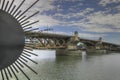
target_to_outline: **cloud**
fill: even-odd
[[[111,8],[109,8],[105,11],[99,10],[95,12],[95,6],[94,8],[90,8],[86,7],[86,8],[76,12],[72,12],[71,9],[75,9],[76,8],[72,7],[76,5],[69,6],[69,9],[67,9],[71,11],[65,14],[60,12],[61,11],[66,11],[66,9],[62,9],[59,7],[63,5],[62,4],[56,5],[58,6],[54,5],[54,4],[56,0],[40,0],[36,5],[25,14],[26,16],[30,16],[32,14],[37,11],[40,11],[40,13],[29,20],[31,22],[38,20],[40,21],[40,22],[34,25],[31,26],[36,27],[52,26],[50,27],[55,26],[67,26],[65,27],[74,26],[72,27],[76,26],[81,28],[82,26],[84,32],[85,31],[94,32],[98,33],[115,32],[120,32],[120,14],[119,12],[114,14],[108,13]],[[119,2],[119,0],[101,0],[99,4],[104,5],[110,4],[113,3]],[[20,9],[23,11],[31,5],[34,1],[35,0],[29,0],[24,3],[24,4]],[[49,14],[48,16],[47,12],[46,13],[45,15],[44,11],[52,11],[56,13],[54,14]],[[18,5],[19,5],[22,0],[15,0],[15,4]],[[76,0],[66,0],[64,1],[69,1],[73,2],[74,1],[78,1]],[[117,9],[119,9],[119,6],[116,6]],[[54,11],[57,10],[57,12]],[[80,19],[77,18],[82,18]],[[81,4],[83,4],[82,2]],[[42,14],[43,12],[44,14]]]
[[[60,22],[63,23],[64,27],[65,25],[70,26],[72,26],[83,27],[85,32],[86,31],[101,33],[114,32],[120,32],[120,23],[119,25],[120,21],[120,15],[119,13],[115,14],[106,14],[106,11],[100,11],[92,13],[93,14],[85,15],[85,14],[90,12],[91,11],[95,10],[93,9],[87,9],[89,8],[85,9],[85,11],[78,13],[70,13],[65,15],[63,14],[58,13],[53,16],[62,17],[64,19],[77,18],[83,16],[84,18],[80,20],[74,21],[61,22],[63,21]]]
[[[105,6],[112,3],[119,3],[120,1],[120,0],[101,0],[99,3],[100,5]]]
[[[116,10],[120,11],[120,5],[116,6],[115,9],[118,9]]]
[[[66,14],[56,13],[52,16],[56,17],[60,17],[64,19],[77,18],[84,16],[87,16],[85,14],[89,13],[95,10],[92,8],[86,8],[85,10],[75,13],[70,13]],[[71,8],[70,7],[70,9],[71,9]]]
[[[78,18],[83,17],[83,18],[76,21],[75,20],[71,21],[61,22],[65,25],[70,26],[74,26],[83,27],[85,32],[86,31],[87,31],[99,33],[115,32],[120,32],[120,23],[119,25],[120,21],[120,14],[119,12],[114,14],[108,13],[109,11],[109,9],[105,11],[100,11],[102,10],[90,13],[92,11],[94,11],[94,8],[86,8],[86,9],[80,12],[74,13],[69,13],[64,15],[64,14],[57,13],[53,16],[60,17],[64,20],[65,19]],[[89,13],[91,14],[88,14]]]
[[[39,23],[34,25],[38,25],[40,27],[47,26],[51,27],[49,26],[56,26],[60,24],[60,21],[57,20],[52,18],[52,16],[42,15],[38,15],[36,16],[32,18],[31,17],[31,22],[37,20],[39,20]]]
[[[36,15],[28,20],[31,22],[35,22],[33,21],[39,20],[39,23],[37,23],[33,25],[32,24],[33,28],[47,26],[54,26],[59,24],[59,21],[55,19],[51,16],[44,14],[42,14],[43,12],[53,10],[57,8],[55,7],[57,6],[53,5],[55,1],[56,0],[39,0],[39,2],[33,6],[29,11],[28,9],[28,13],[27,11],[24,15],[28,16],[27,17],[31,15],[37,11],[39,11],[41,12],[37,15]],[[27,2],[26,0],[22,6],[21,6],[20,10],[25,11],[29,6],[33,4],[36,0],[27,0]],[[15,0],[14,5],[18,5],[16,6],[20,5],[20,2],[24,1],[22,0],[17,1],[19,0]],[[12,1],[12,0],[9,2],[11,3]]]
[[[86,38],[97,38],[107,36],[104,34],[96,34],[84,33],[79,33],[79,37]]]
[[[74,22],[76,23],[72,23],[71,25],[81,27],[79,28],[83,28],[82,32],[83,31],[87,31],[91,32],[102,33],[113,32],[113,29],[104,27],[100,25],[95,24],[91,24],[83,22]]]
[[[120,14],[119,13],[117,14],[104,14],[104,12],[100,11],[99,12],[95,12],[95,13],[88,16],[87,15],[87,19],[90,21],[88,22],[92,29],[92,25],[94,27],[93,30],[97,28],[99,28],[97,29],[105,32],[116,32],[116,31],[120,32],[120,23],[119,25],[120,21]]]
[[[37,4],[32,7],[33,8],[29,10],[29,12],[40,11],[41,14],[42,12],[55,9],[55,6],[53,4],[55,0],[39,0]],[[36,1],[37,0],[27,0],[27,2],[26,0],[21,8],[23,10],[24,10],[30,6],[30,5]],[[16,0],[15,1],[14,3],[17,5],[21,4],[19,3],[23,1],[24,0],[18,0],[20,1]]]

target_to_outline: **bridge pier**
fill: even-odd
[[[82,55],[82,51],[80,50],[74,50],[62,49],[56,49],[56,56],[81,56]]]
[[[57,49],[56,52],[56,56],[81,56],[82,54],[82,50],[81,50],[77,48],[77,44],[79,43],[78,32],[76,30],[73,37],[71,37],[66,46],[68,46],[64,49]]]
[[[104,49],[87,49],[86,52],[88,54],[104,54],[108,53],[108,50]]]

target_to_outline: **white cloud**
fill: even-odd
[[[118,9],[116,10],[120,11],[120,5],[116,6],[115,9]]]
[[[73,34],[72,32],[68,32],[56,31],[58,32],[54,31],[45,31],[44,33],[56,34],[67,35],[69,36]]]
[[[39,11],[41,12],[55,9],[55,6],[53,4],[55,0],[39,0],[37,4],[32,7],[33,8],[29,10],[30,12]],[[27,0],[28,1],[25,1],[24,5],[20,8],[23,10],[27,8],[33,3],[37,0]],[[19,3],[23,1],[24,0],[18,0],[20,1],[16,0],[15,1],[14,3],[17,5],[21,4]]]
[[[107,36],[104,34],[96,34],[84,33],[79,33],[79,37],[86,38],[97,38]]]
[[[65,14],[57,13],[53,16],[58,17],[60,17],[64,19],[77,18],[81,17],[82,16],[86,16],[84,15],[94,10],[93,8],[86,8],[85,10],[75,13],[71,13]]]
[[[52,18],[52,16],[41,15],[37,15],[36,17],[31,18],[31,21],[39,20],[39,23],[37,25],[40,27],[47,26],[51,27],[49,26],[55,26],[60,24],[60,21],[57,20]],[[35,25],[36,25],[36,24],[35,23]]]
[[[116,3],[120,2],[120,0],[102,0],[98,3],[101,4],[99,5],[106,6],[107,4]]]
[[[120,23],[119,25],[120,21],[120,14],[119,13],[117,14],[112,14],[114,15],[110,14],[104,14],[104,13],[100,11],[101,12],[97,12],[93,14],[92,14],[86,18],[90,20],[89,23],[96,24],[104,25],[108,24],[106,25],[111,25],[115,27],[113,28],[120,28]]]
[[[40,11],[40,13],[34,17],[29,20],[32,22],[38,20],[40,20],[40,22],[32,26],[36,27],[51,26],[61,25],[62,27],[62,25],[67,26],[76,26],[84,28],[83,30],[86,31],[101,33],[108,32],[120,32],[120,13],[115,14],[111,15],[113,14],[105,14],[109,9],[105,11],[100,11],[92,13],[93,14],[85,15],[88,13],[94,11],[94,8],[87,8],[79,12],[75,13],[71,12],[67,14],[63,14],[59,13],[59,11],[63,11],[63,9],[60,9],[60,5],[57,6],[53,5],[55,0],[40,0],[36,5],[25,14],[26,15],[28,16],[32,14],[36,11]],[[35,0],[27,0],[24,4],[20,9],[23,11],[31,5],[34,1]],[[53,15],[49,15],[41,14],[42,12],[51,10],[55,10],[56,9],[58,10],[58,14],[57,12],[56,14],[52,16]],[[99,4],[106,5],[104,4],[109,4],[113,2],[119,2],[120,0],[101,0]],[[76,18],[82,17],[81,16],[85,18],[77,21],[64,21],[64,19]],[[15,4],[18,5],[19,5],[22,0],[15,0]],[[63,20],[58,20],[53,17],[59,17],[63,18]],[[111,27],[107,25],[112,25],[112,27]],[[118,7],[120,6],[116,7],[116,8],[120,8]],[[70,0],[73,1],[75,0]]]
[[[60,21],[59,21],[55,19],[51,16],[50,16],[43,14],[40,13],[44,13],[42,12],[52,10],[56,9],[56,5],[55,7],[53,4],[55,0],[39,0],[38,3],[35,4],[31,9],[27,11],[24,15],[28,16],[27,17],[31,15],[37,11],[39,11],[41,12],[37,15],[36,15],[30,19],[28,20],[31,22],[35,22],[33,21],[39,20],[39,23],[37,23],[33,25],[32,24],[33,28],[47,26],[53,26],[58,25]],[[33,4],[36,0],[26,0],[22,6],[21,6],[20,10],[25,11],[29,6]],[[15,0],[14,5],[18,5],[17,6],[24,0],[18,0],[20,1],[16,0]],[[13,0],[10,0],[10,4],[12,1]]]
[[[99,12],[95,12],[89,15],[85,15],[85,13],[83,12],[79,14],[83,14],[81,15],[85,17],[84,19],[77,21],[72,21],[67,23],[69,24],[65,23],[69,26],[76,26],[85,28],[84,31],[96,32],[100,33],[111,32],[120,32],[120,23],[119,25],[120,21],[120,13],[112,14],[105,14],[106,11],[97,11]],[[78,13],[74,14],[76,15]],[[76,16],[76,17],[80,17],[78,16]],[[69,16],[72,17],[74,16]],[[86,21],[87,19],[87,23]]]

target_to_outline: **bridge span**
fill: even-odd
[[[102,37],[101,37],[97,40],[83,39],[85,38],[78,37],[78,32],[76,31],[73,36],[58,34],[49,33],[33,32],[29,32],[25,33],[26,37],[26,38],[30,40],[27,46],[34,48],[41,49],[59,49],[64,48],[62,49],[68,48],[68,47],[72,49],[73,48],[75,49],[78,43],[83,43],[85,44],[87,49],[100,49],[115,50],[115,51],[118,50],[116,51],[120,50],[120,45],[115,44],[106,42],[103,41]]]

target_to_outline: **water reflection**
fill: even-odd
[[[83,51],[82,54],[82,61],[86,61],[87,55],[86,51]]]

